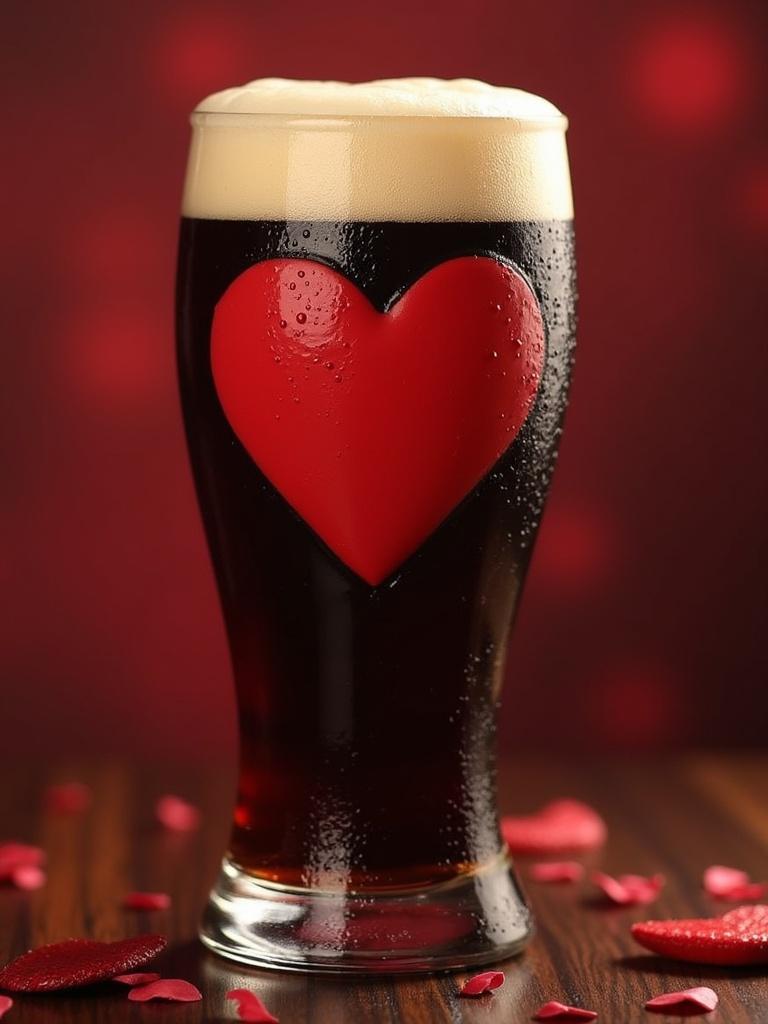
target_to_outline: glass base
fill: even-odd
[[[254,878],[226,859],[207,906],[200,931],[202,942],[217,954],[249,965],[307,972],[391,973],[426,972],[460,968],[498,961],[520,952],[532,933],[531,918],[506,853],[476,871],[425,888],[365,893],[339,893],[285,887]]]

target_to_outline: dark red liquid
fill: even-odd
[[[529,559],[554,460],[569,378],[574,331],[571,226],[557,223],[471,224],[333,224],[185,220],[182,225],[179,284],[179,356],[182,399],[193,466],[231,648],[240,717],[241,773],[230,857],[248,872],[289,885],[361,889],[424,884],[468,870],[499,852],[494,773],[495,723],[508,632]],[[210,366],[210,325],[215,304],[232,281],[255,261],[287,256],[320,258],[348,276],[380,309],[441,260],[472,253],[504,257],[523,270],[540,301],[547,335],[545,367],[535,405],[518,437],[485,478],[402,566],[379,586],[371,587],[343,565],[273,488],[234,435],[217,399]]]

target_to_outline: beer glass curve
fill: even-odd
[[[264,966],[317,971],[427,971],[490,962],[521,950],[532,924],[499,833],[495,773],[495,730],[507,640],[552,473],[568,391],[575,330],[572,212],[563,115],[539,98],[475,83],[415,82],[362,86],[255,84],[205,100],[194,114],[180,241],[177,304],[179,380],[188,446],[231,651],[240,729],[239,785],[230,845],[206,910],[200,936],[210,948],[229,958]]]

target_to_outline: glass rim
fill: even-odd
[[[532,118],[525,118],[506,116],[488,116],[476,114],[462,115],[437,115],[413,113],[383,114],[372,113],[368,114],[292,113],[211,110],[195,109],[188,118],[192,126],[236,126],[252,121],[274,128],[297,129],[323,128],[328,129],[342,129],[351,127],[390,123],[418,127],[471,123],[476,126],[487,124],[499,127],[506,124],[514,132],[567,130],[569,123],[568,118],[560,113]]]

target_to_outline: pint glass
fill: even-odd
[[[478,83],[417,80],[357,85],[261,81],[211,97],[195,110],[181,229],[178,288],[178,350],[182,403],[191,460],[230,645],[239,713],[240,771],[231,842],[201,925],[203,942],[222,955],[253,964],[297,969],[370,972],[433,970],[493,961],[520,950],[531,924],[499,833],[495,788],[495,729],[507,640],[547,491],[565,406],[574,336],[572,214],[564,119],[550,103],[528,94]]]

